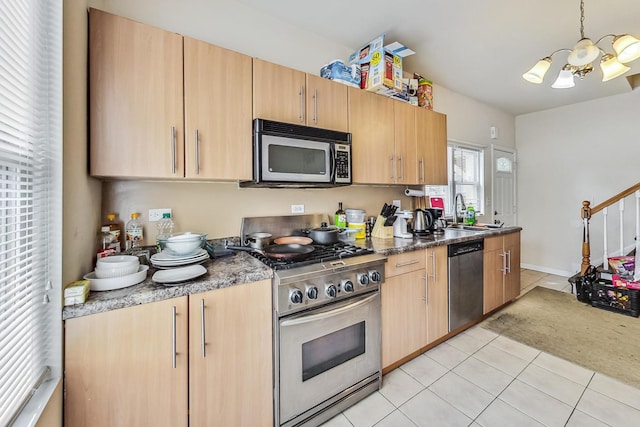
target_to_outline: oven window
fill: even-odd
[[[348,327],[317,338],[302,345],[302,380],[305,381],[333,368],[357,356],[365,353],[365,346],[366,342],[365,333],[365,321],[361,322]]]
[[[319,149],[296,147],[282,145],[270,144],[268,147],[269,171],[276,173],[289,173],[311,175],[326,175],[326,159],[327,151]]]

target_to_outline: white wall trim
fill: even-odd
[[[571,272],[548,268],[546,267],[528,264],[521,263],[521,268],[552,274],[569,278],[575,274]]]

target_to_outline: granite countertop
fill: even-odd
[[[164,300],[188,295],[272,278],[274,271],[247,253],[239,251],[230,256],[217,257],[203,263],[207,270],[206,274],[190,281],[176,285],[165,285],[154,283],[151,278],[157,269],[150,267],[146,280],[133,286],[111,291],[91,291],[84,304],[80,304],[64,307],[62,313],[63,320],[94,314],[111,310]],[[405,239],[398,238],[388,239],[373,238],[365,240],[355,240],[355,244],[372,250],[386,256],[424,249],[436,246],[446,245],[521,231],[521,227],[505,227],[497,229],[488,229],[484,231],[476,231],[461,229],[446,229],[444,233],[436,234],[423,238]]]

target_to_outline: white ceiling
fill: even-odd
[[[625,76],[640,73],[640,58],[631,64],[632,69],[622,77],[602,83],[599,66],[571,89],[552,89],[551,85],[566,60],[566,52],[561,52],[553,56],[553,63],[542,84],[536,85],[527,82],[520,76],[540,59],[561,48],[571,48],[580,38],[580,0],[548,0],[526,1],[502,0],[331,0],[313,1],[287,0],[237,0],[242,3],[355,50],[382,33],[386,33],[385,44],[398,40],[417,53],[405,60],[404,69],[422,74],[439,85],[516,115],[628,92],[632,90]],[[640,38],[640,0],[585,0],[584,36],[595,41],[603,35],[628,33]],[[598,45],[604,50],[612,53],[610,36]]]

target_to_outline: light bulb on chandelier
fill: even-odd
[[[580,0],[580,31],[581,39],[574,45],[573,49],[563,48],[555,51],[546,57],[538,61],[530,70],[523,74],[523,78],[532,83],[541,84],[552,63],[552,56],[561,51],[569,51],[566,65],[564,65],[552,87],[557,88],[567,88],[575,86],[574,77],[577,76],[582,79],[593,70],[593,63],[601,53],[600,66],[603,75],[602,80],[604,82],[620,76],[631,69],[625,64],[640,58],[640,40],[633,36],[626,34],[619,35],[609,34],[602,36],[594,43],[591,39],[584,36],[584,1]],[[606,37],[612,37],[612,48],[615,54],[607,53],[597,45]]]

